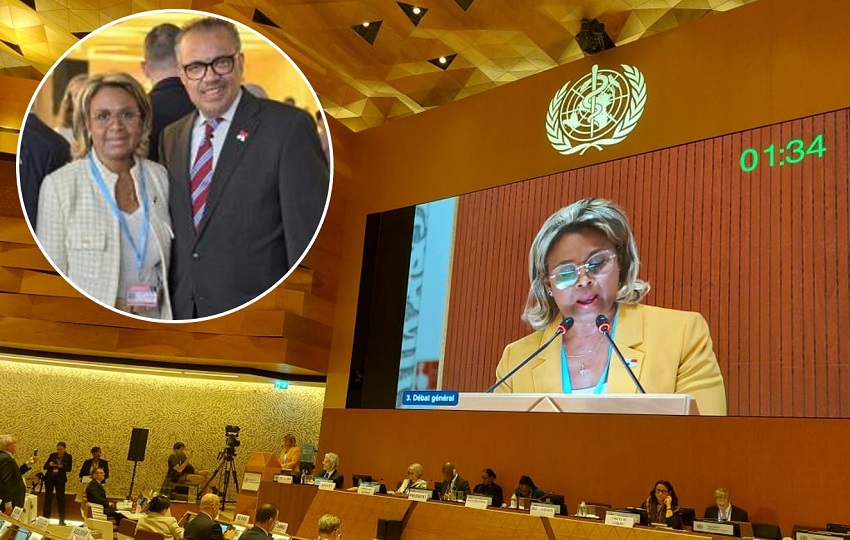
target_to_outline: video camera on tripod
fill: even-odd
[[[234,460],[236,456],[236,448],[242,444],[239,440],[240,426],[227,425],[225,429],[226,441],[225,446],[218,454],[217,459],[219,463],[207,481],[198,492],[197,497],[199,503],[203,493],[210,487],[212,492],[219,495],[221,503],[221,508],[224,509],[228,501],[228,491],[231,481],[238,494],[239,488]]]
[[[225,428],[226,442],[225,446],[219,453],[217,457],[219,461],[223,460],[232,461],[237,454],[235,449],[241,445],[241,441],[238,440],[239,437],[240,427],[238,426],[227,425]]]

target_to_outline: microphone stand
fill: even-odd
[[[614,341],[610,334],[611,324],[605,315],[599,315],[596,319],[596,324],[599,331],[605,335],[613,347],[616,354],[622,363],[626,371],[641,394],[646,394],[644,389],[632,371],[632,370]]]
[[[554,335],[553,335],[540,347],[493,385],[487,389],[485,393],[492,393],[515,373],[523,367],[545,349],[549,346],[552,341],[557,337],[563,334],[573,326],[575,320],[571,317],[566,317],[558,327]]]

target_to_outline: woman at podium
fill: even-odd
[[[495,392],[590,394],[630,394],[640,391],[603,331],[607,329],[640,385],[649,394],[678,393],[692,395],[702,415],[725,415],[727,409],[724,382],[715,356],[708,326],[701,314],[644,305],[640,303],[650,289],[649,284],[638,278],[639,261],[635,239],[626,214],[610,201],[590,197],[559,210],[547,219],[533,241],[529,255],[530,290],[522,317],[536,332],[507,346],[497,367],[496,380],[500,380],[554,336],[560,324],[566,319],[565,332],[551,341],[536,357],[497,387]]]

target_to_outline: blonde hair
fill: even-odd
[[[325,514],[319,518],[318,523],[318,533],[331,533],[341,528],[342,522],[340,518],[332,514]]]
[[[717,488],[714,493],[715,500],[716,499],[730,500],[730,491],[726,488]]]
[[[58,122],[60,127],[67,128],[72,128],[74,119],[75,105],[82,88],[88,77],[88,74],[78,74],[69,80],[66,86],[65,91],[59,105],[58,112]]]
[[[74,124],[73,128],[74,140],[74,158],[82,158],[92,150],[92,142],[88,127],[88,122],[91,110],[91,102],[94,96],[102,89],[107,87],[121,89],[128,93],[135,101],[140,111],[142,127],[140,142],[134,153],[140,157],[147,157],[148,143],[152,125],[152,108],[148,97],[140,83],[130,75],[126,73],[108,73],[91,76],[86,82],[77,99],[77,106],[74,112]]]
[[[552,298],[547,295],[545,281],[548,277],[547,258],[554,244],[565,234],[578,231],[593,230],[602,234],[615,246],[619,268],[619,275],[617,301],[630,304],[638,303],[650,289],[649,283],[638,279],[639,261],[635,240],[627,217],[624,212],[611,201],[587,197],[557,211],[548,218],[535,237],[529,252],[529,269],[530,287],[522,319],[536,330],[540,330],[560,316],[559,308]]]

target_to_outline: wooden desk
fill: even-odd
[[[279,511],[278,521],[288,523],[288,533],[293,534],[298,531],[318,491],[317,486],[294,484],[284,484],[267,481],[262,481],[257,496],[257,500],[260,504],[267,503],[272,503],[276,505]],[[316,522],[312,527],[316,529]],[[253,523],[253,514],[251,518]]]
[[[355,492],[339,491],[318,491],[297,533],[301,537],[316,538],[318,534],[317,526],[319,518],[324,514],[331,513],[339,517],[343,523],[342,531],[345,539],[355,539],[374,540],[379,519],[394,520],[403,520],[405,516],[416,503],[410,501],[406,498],[384,495],[360,495]]]
[[[342,520],[344,537],[348,540],[374,540],[379,519],[404,521],[403,540],[442,540],[449,538],[460,540],[486,539],[573,540],[734,540],[727,537],[714,537],[697,533],[650,527],[622,528],[609,526],[600,521],[568,517],[543,518],[530,515],[527,511],[491,508],[484,510],[466,508],[460,503],[433,501],[421,503],[399,497],[376,495],[370,496],[344,491],[321,491],[313,486],[291,485],[262,482],[259,493],[259,501],[276,503],[280,511],[279,520],[289,523],[289,532],[303,538],[316,538],[318,518],[327,513],[337,515]]]

